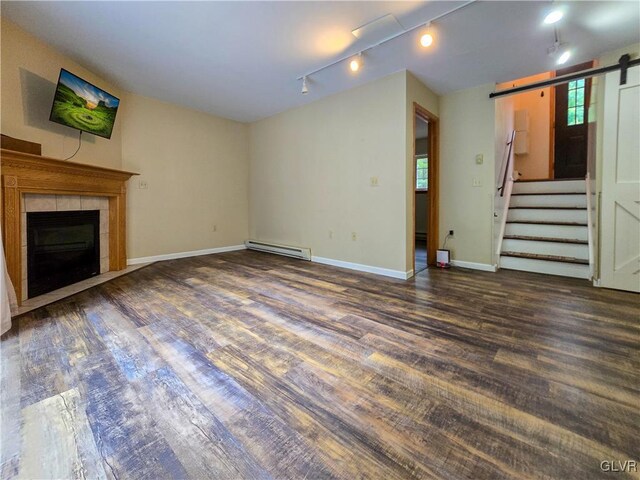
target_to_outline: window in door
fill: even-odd
[[[416,155],[416,190],[428,190],[428,155]]]
[[[585,79],[580,79],[578,80],[570,81],[568,84],[568,93],[567,126],[580,125],[584,123],[585,105]]]

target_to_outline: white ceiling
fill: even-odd
[[[542,19],[552,6],[551,2],[476,2],[435,23],[436,42],[429,50],[418,47],[418,32],[411,33],[368,51],[364,68],[356,75],[349,72],[345,62],[310,77],[309,95],[301,96],[299,76],[368,46],[351,35],[352,30],[383,15],[392,13],[405,29],[419,25],[464,2],[382,2],[374,1],[340,2],[322,1],[314,2],[39,2],[2,1],[2,14],[96,73],[129,91],[164,100],[240,121],[254,121],[407,68],[438,94],[491,82],[501,82],[555,68],[546,50],[553,42],[553,27],[542,24]],[[570,43],[574,50],[571,64],[589,60],[607,51],[640,41],[640,2],[596,1],[576,2],[553,2],[566,8],[566,16],[559,24],[561,41]]]

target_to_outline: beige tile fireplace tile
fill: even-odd
[[[60,195],[56,196],[57,208],[58,211],[64,211],[81,210],[81,203],[80,196],[75,196]]]
[[[22,257],[21,256],[22,262],[22,266],[21,264],[22,270],[22,279],[27,279],[27,246],[22,246],[22,253],[21,251]]]
[[[107,273],[109,270],[109,258],[107,257],[100,259],[100,273]]]
[[[103,210],[105,209],[104,205],[107,197],[83,196],[81,198],[81,210]],[[108,209],[108,202],[106,207]]]
[[[22,300],[23,302],[28,299],[27,295],[28,283],[26,277],[23,277],[22,282]]]
[[[29,194],[25,196],[25,211],[28,212],[56,211],[57,206],[56,203],[56,195],[40,194]]]
[[[24,211],[21,215],[21,246],[26,246],[27,244],[27,215]]]
[[[20,211],[23,212],[25,212],[25,194],[21,195],[20,207]]]
[[[100,258],[108,258],[109,256],[109,237],[108,233],[101,233],[100,236]]]
[[[109,218],[108,211],[100,211],[100,225],[99,227],[101,235],[103,233],[108,233],[109,231]]]

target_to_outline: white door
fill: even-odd
[[[601,283],[603,287],[640,292],[640,98],[640,66],[628,69],[628,76],[626,85],[619,85],[620,72],[612,72],[606,75],[604,106],[603,155],[602,176],[601,233]]]

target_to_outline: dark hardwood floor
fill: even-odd
[[[411,478],[449,479],[551,478],[564,479],[626,478],[601,471],[601,461],[639,460],[639,295],[594,288],[584,281],[509,271],[494,273],[430,269],[405,282],[249,251],[160,262],[23,316],[1,340],[1,430],[2,478],[228,479]]]

